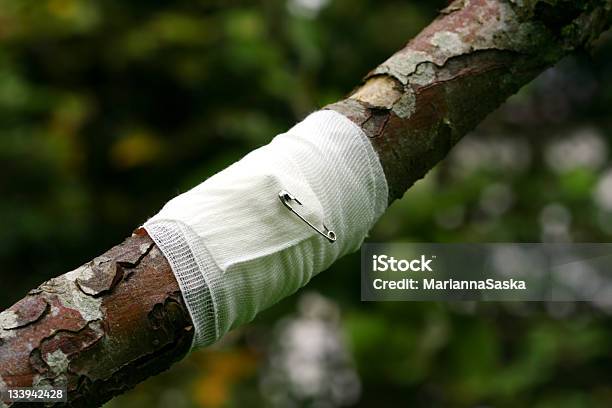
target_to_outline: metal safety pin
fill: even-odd
[[[322,231],[312,224],[291,206],[290,201],[295,201],[298,205],[303,205],[298,199],[286,190],[281,190],[278,194],[280,201],[292,212],[296,215],[309,226],[317,232],[324,237],[331,243],[336,242],[336,235],[333,230],[329,230],[323,223],[323,231]]]

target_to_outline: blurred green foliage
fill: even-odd
[[[429,22],[446,2],[349,0],[175,1],[0,0],[0,261],[2,265],[0,307],[5,308],[38,283],[87,261],[120,241],[164,203],[262,144],[313,110],[348,93],[365,73],[390,55]],[[354,253],[317,277],[307,289],[280,303],[212,349],[195,353],[168,373],[149,380],[130,393],[109,403],[109,407],[201,407],[470,406],[516,406],[561,407],[612,406],[611,304],[363,303],[359,302],[359,255]],[[608,152],[612,135],[610,113],[612,102],[612,45],[605,35],[592,54],[570,57],[526,87],[459,144],[448,159],[394,204],[372,233],[369,241],[471,242],[608,241],[612,232],[612,168]]]

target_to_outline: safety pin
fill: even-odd
[[[322,231],[315,226],[311,223],[292,207],[290,203],[291,200],[295,201],[298,205],[303,205],[298,199],[286,190],[281,190],[278,194],[280,201],[292,212],[313,229],[328,240],[331,244],[336,241],[336,236],[334,231],[330,230],[323,224],[324,231]]]

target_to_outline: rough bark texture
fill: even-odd
[[[44,283],[10,308],[0,314],[0,388],[50,385],[68,387],[70,406],[97,406],[132,387],[149,376],[159,373],[184,356],[189,349],[193,333],[191,322],[177,283],[165,258],[143,230],[109,251],[77,269]]]
[[[610,1],[530,0],[501,1],[497,0],[460,0],[454,2],[441,12],[440,16],[402,49],[367,75],[362,86],[355,90],[348,98],[327,107],[347,116],[362,128],[370,138],[380,157],[390,189],[390,201],[400,197],[417,180],[442,159],[456,142],[523,85],[572,50],[589,46],[610,23]]]
[[[360,126],[371,139],[380,157],[389,185],[392,200],[399,197],[441,159],[457,141],[509,96],[543,70],[576,48],[588,46],[610,23],[611,0],[565,0],[459,0],[447,7],[435,21],[401,50],[369,74],[362,85],[346,99],[327,107],[344,114]],[[12,307],[0,314],[0,389],[11,386],[67,385],[70,406],[95,406],[130,388],[143,379],[164,370],[187,353],[193,334],[190,319],[169,265],[159,250],[145,233],[140,231],[123,243],[78,269],[44,283]]]

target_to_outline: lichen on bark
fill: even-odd
[[[70,406],[90,406],[99,404],[124,391],[148,376],[165,369],[189,350],[193,333],[190,319],[176,282],[164,257],[148,236],[141,232],[94,260],[68,273],[45,282],[9,309],[0,314],[0,387],[53,386],[68,387]]]
[[[575,48],[588,46],[610,23],[610,1],[532,0],[528,1],[472,0],[458,0],[449,5],[438,18],[402,49],[385,61],[366,76],[362,85],[345,100],[327,106],[345,115],[359,125],[370,138],[381,159],[390,190],[390,201],[402,196],[406,189],[433,167],[463,135],[476,126],[485,116],[536,75]]]

